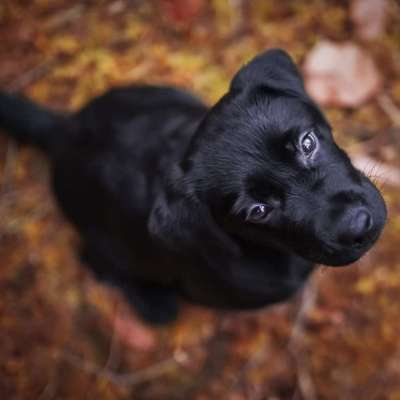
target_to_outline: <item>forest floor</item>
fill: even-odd
[[[2,134],[0,139],[0,398],[10,400],[50,399],[225,400],[347,400],[400,399],[400,112],[400,9],[395,2],[390,3],[385,28],[376,38],[366,41],[358,37],[350,17],[347,1],[231,0],[150,0],[79,1],[69,0],[4,0],[0,5],[0,88],[22,93],[57,110],[75,110],[93,97],[113,86],[136,82],[182,86],[196,93],[211,104],[224,94],[235,71],[258,52],[270,47],[284,47],[301,66],[306,56],[321,38],[358,44],[373,59],[383,78],[382,87],[374,98],[356,107],[324,107],[338,141],[355,160],[367,160],[369,172],[378,164],[384,167],[377,181],[382,188],[389,212],[389,219],[380,242],[357,263],[345,268],[319,267],[302,293],[291,301],[251,313],[220,313],[185,305],[177,323],[161,328],[152,328],[139,322],[118,292],[97,282],[75,255],[79,239],[58,210],[49,188],[49,169],[46,159],[33,149],[18,146]]]

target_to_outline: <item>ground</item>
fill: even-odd
[[[384,173],[374,177],[382,188],[389,210],[389,220],[379,244],[358,262],[343,269],[320,267],[301,294],[289,302],[252,313],[219,313],[187,305],[176,323],[164,328],[151,328],[138,321],[118,292],[97,282],[75,255],[79,239],[59,212],[49,189],[47,161],[38,151],[18,146],[0,134],[0,394],[2,399],[128,399],[149,400],[168,399],[197,400],[210,399],[233,400],[400,399],[400,254],[399,250],[400,224],[399,158],[400,142],[400,9],[396,2],[387,2],[387,24],[376,37],[368,40],[359,38],[346,1],[232,0],[125,0],[103,1],[45,0],[3,0],[0,6],[0,88],[22,93],[57,110],[74,111],[91,98],[112,86],[135,82],[179,85],[196,93],[211,105],[225,92],[235,71],[256,53],[270,47],[284,47],[301,66],[312,47],[321,39],[356,43],[373,59],[383,78],[383,83],[376,96],[356,107],[324,107],[339,142],[355,160],[368,160],[368,172],[374,175],[374,164],[382,163]]]

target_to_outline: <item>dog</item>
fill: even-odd
[[[54,193],[64,214],[81,234],[81,257],[99,279],[119,287],[142,318],[151,323],[165,323],[177,318],[179,298],[208,307],[242,310],[258,308],[288,299],[303,285],[317,263],[338,267],[354,262],[370,249],[380,235],[386,220],[386,207],[380,192],[365,175],[353,167],[349,158],[335,143],[330,126],[321,111],[305,91],[300,73],[287,53],[279,49],[273,49],[258,55],[240,69],[231,82],[228,92],[211,108],[187,92],[171,87],[139,86],[115,88],[93,100],[80,111],[71,115],[58,114],[20,97],[2,92],[0,96],[0,127],[19,142],[34,145],[45,152],[50,160]]]

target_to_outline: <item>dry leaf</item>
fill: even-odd
[[[382,83],[381,76],[370,56],[355,44],[350,42],[339,44],[325,40],[318,43],[307,56],[304,65],[305,81],[306,87],[311,96],[318,102],[323,105],[332,105],[350,107],[356,107],[373,97],[380,90]]]
[[[385,28],[386,16],[387,16],[388,2],[387,0],[352,0],[350,11],[350,16],[355,26],[357,35],[363,39],[373,39],[381,35]]]
[[[114,328],[118,336],[125,344],[138,350],[146,351],[150,350],[154,348],[156,344],[155,336],[153,330],[150,328],[145,326],[130,310],[126,310],[119,313],[116,317]]]
[[[203,9],[205,5],[204,0],[161,0],[160,3],[161,8],[165,15],[167,19],[171,19],[173,23],[182,23],[189,24],[200,14]]]
[[[386,163],[382,163],[377,160],[366,155],[359,154],[353,156],[352,159],[353,164],[360,170],[367,174],[372,174],[372,178],[380,182],[381,183],[393,186],[398,187],[400,186],[400,169],[396,167]]]

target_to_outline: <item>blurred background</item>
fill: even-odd
[[[72,111],[112,86],[139,82],[184,86],[212,105],[226,91],[233,73],[245,62],[259,52],[271,47],[281,47],[288,51],[302,69],[307,88],[329,117],[339,144],[347,150],[358,167],[373,177],[383,192],[389,209],[389,221],[380,242],[356,264],[342,269],[319,267],[301,295],[289,302],[252,313],[220,313],[186,305],[177,323],[157,329],[140,323],[117,291],[96,282],[76,257],[78,238],[58,211],[49,188],[48,163],[42,155],[32,149],[19,147],[0,133],[0,398],[5,399],[132,399],[233,400],[400,399],[400,19],[400,4],[393,0],[312,0],[308,1],[270,0],[2,0],[0,4],[0,89],[22,93],[54,109]]]

